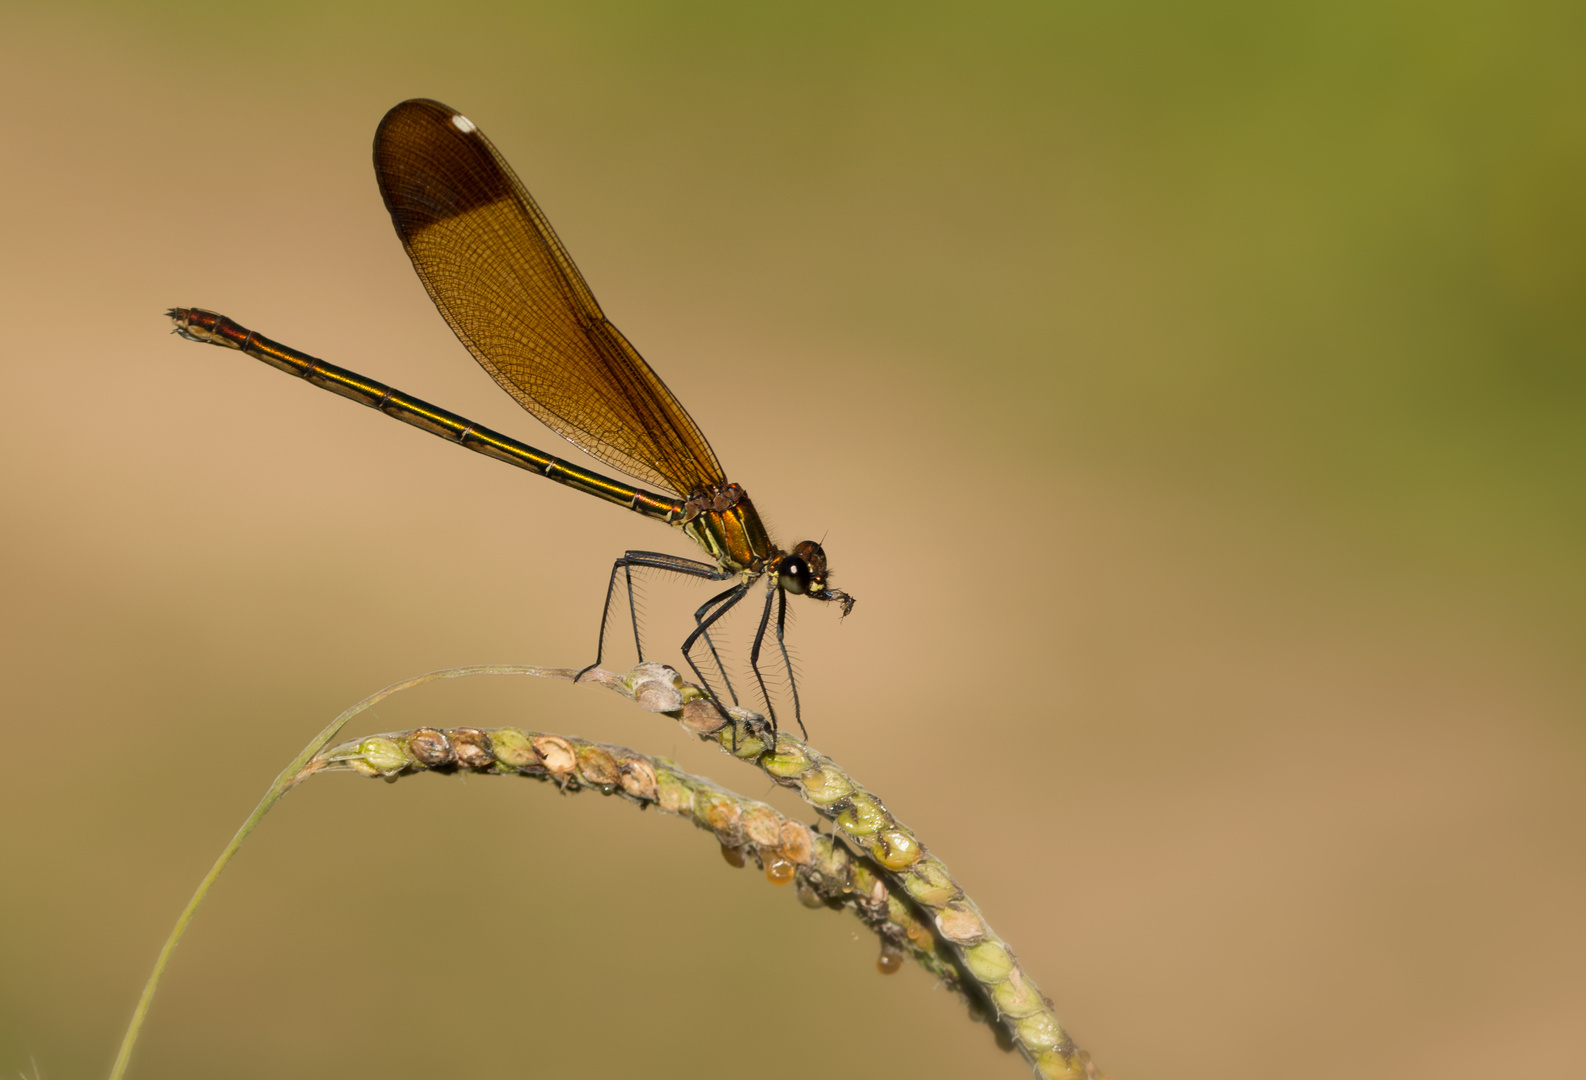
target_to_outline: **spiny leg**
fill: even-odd
[[[709,651],[717,672],[723,680],[728,693],[735,705],[740,703],[725,666],[719,655],[712,636],[707,629],[702,636]],[[696,610],[695,619],[697,625],[701,612]]]
[[[691,652],[694,643],[702,636],[708,636],[709,627],[718,620],[742,600],[754,583],[753,578],[713,598],[696,611],[696,628],[683,643],[682,650],[685,659],[706,690],[710,691],[709,683],[692,657]],[[738,725],[711,690],[713,701],[722,717],[733,726],[733,751],[737,749]],[[703,613],[713,605],[719,605],[707,615]],[[735,705],[738,700],[734,694]]]
[[[776,627],[777,642],[783,658],[789,681],[789,685],[795,709],[795,717],[804,738],[807,742],[807,732],[801,718],[801,711],[795,676],[785,641],[785,627],[787,602],[785,590],[778,589],[778,609]]]
[[[640,635],[639,618],[637,612],[632,573],[632,565],[624,566],[624,571],[627,595],[629,600],[630,614],[636,649],[636,655],[638,663],[643,663],[643,653]],[[609,587],[608,589],[608,606],[609,604]]]
[[[666,554],[646,551],[628,551],[613,564],[602,614],[596,657],[592,663],[578,672],[575,681],[591,670],[599,666],[603,657],[604,643],[609,620],[611,603],[619,571],[624,571],[627,576],[630,610],[633,619],[636,647],[639,643],[638,619],[633,599],[631,567],[655,569],[678,574],[719,581],[728,579],[734,575],[711,564]],[[642,650],[639,655],[642,662]]]
[[[775,578],[768,577],[768,584],[766,598],[750,654],[750,664],[769,714],[773,735],[778,731],[775,710],[759,667],[759,657],[772,606],[773,594],[782,591],[777,587]]]
[[[731,719],[724,709],[706,677],[691,655],[691,650],[695,642],[703,635],[709,642],[709,627],[742,599],[751,583],[745,582],[734,586],[712,597],[699,607],[694,614],[696,628],[684,641],[681,648],[684,657],[703,687],[711,694],[724,719]],[[740,704],[718,656],[716,662],[728,691],[735,705]]]

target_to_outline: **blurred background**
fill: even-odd
[[[811,739],[868,785],[950,865],[1101,1067],[1123,1078],[1574,1073],[1586,1000],[1586,562],[1586,66],[1586,9],[1565,3],[845,5],[9,3],[1,14],[0,396],[0,734],[14,757],[0,800],[0,1074],[103,1076],[156,951],[193,887],[279,769],[338,710],[391,681],[450,664],[588,662],[610,561],[627,547],[689,550],[657,525],[412,431],[239,356],[170,337],[164,308],[196,304],[547,448],[561,446],[479,371],[432,308],[391,231],[368,162],[375,123],[399,99],[436,96],[475,119],[524,177],[611,315],[685,403],[783,540],[824,539],[854,615],[798,602],[794,640]],[[877,975],[874,940],[846,915],[809,912],[680,821],[509,780],[421,777],[388,787],[340,775],[313,781],[277,807],[222,879],[173,960],[132,1076],[807,1076],[812,1069],[927,1077],[1028,1075],[919,970]],[[348,734],[435,724],[517,725],[631,744],[764,798],[764,779],[606,694],[528,679],[434,684],[384,704]],[[648,582],[649,638],[668,661],[703,587]],[[741,673],[753,619],[729,633]]]

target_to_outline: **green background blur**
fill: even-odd
[[[1586,561],[1586,9],[1577,3],[868,5],[7,5],[0,15],[0,401],[0,741],[0,1075],[102,1076],[158,945],[199,877],[277,771],[333,713],[387,682],[443,665],[587,662],[609,561],[627,546],[687,550],[650,522],[448,447],[236,356],[169,337],[164,307],[197,304],[543,446],[558,445],[477,370],[429,304],[390,230],[367,160],[375,123],[399,99],[431,95],[468,113],[519,169],[612,316],[681,397],[783,541],[824,537],[854,616],[800,602],[794,635],[812,741],[851,769],[949,863],[1100,1065],[1119,1078],[1564,1075],[1577,1069],[1586,995]],[[292,794],[245,847],[178,950],[134,1063],[133,1076],[1025,1076],[918,970],[878,976],[873,937],[722,861],[706,835],[616,802],[500,780],[423,777],[388,786],[332,776]],[[357,730],[509,723],[621,741],[764,797],[764,780],[612,698],[562,685],[478,679],[426,688],[384,705]],[[650,640],[675,642],[702,589],[650,582]]]

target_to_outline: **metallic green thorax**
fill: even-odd
[[[735,505],[723,511],[707,510],[681,524],[684,533],[705,549],[723,570],[758,575],[772,568],[782,553],[771,540],[747,494],[740,494]]]

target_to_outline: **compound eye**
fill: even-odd
[[[787,592],[799,595],[807,593],[811,585],[811,572],[807,563],[799,556],[789,555],[782,560],[778,569],[778,582],[780,587]]]

